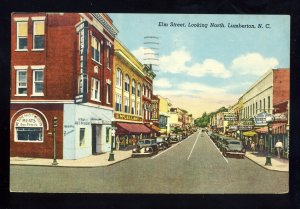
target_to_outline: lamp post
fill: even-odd
[[[151,136],[150,137],[154,136],[153,135],[152,132],[152,126],[153,124],[152,120],[149,124],[151,129]]]
[[[58,163],[56,159],[56,128],[58,125],[58,121],[57,117],[53,117],[53,160],[52,165],[58,165]]]
[[[111,120],[112,124],[111,131],[111,150],[110,152],[108,161],[114,161],[114,160],[113,145],[115,134],[114,119],[115,121],[114,116]]]
[[[266,121],[268,125],[267,124],[268,132],[268,145],[269,143],[268,147],[267,152],[265,165],[268,166],[272,166],[271,159],[271,152],[270,154],[271,146],[271,139],[272,127],[272,123],[274,119],[273,117],[266,117]]]

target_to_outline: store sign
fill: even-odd
[[[271,114],[265,112],[261,112],[263,113],[260,113],[255,116],[254,117],[253,119],[256,126],[267,126],[270,121],[271,123],[274,119],[274,116]]]
[[[87,102],[87,91],[88,93],[87,84],[87,59],[88,39],[88,23],[87,21],[83,21],[78,25],[76,29],[77,33],[79,33],[79,41],[80,61],[80,75],[78,81],[79,88],[78,89],[78,94],[75,98],[75,103],[82,103]]]
[[[39,116],[33,113],[25,113],[23,114],[17,118],[15,123],[15,127],[43,127],[43,123]]]
[[[85,118],[77,118],[75,121],[75,125],[91,125],[91,121],[89,119]]]
[[[274,120],[277,121],[287,121],[287,112],[283,113],[278,113],[274,114]]]
[[[229,126],[229,130],[234,131],[238,130],[238,126]]]
[[[224,113],[224,120],[227,121],[237,121],[237,115],[235,113],[231,113],[227,112],[229,113]]]
[[[238,130],[243,131],[248,131],[253,129],[253,126],[247,125],[240,125],[239,127],[238,125]]]
[[[142,121],[142,117],[135,116],[131,115],[122,114],[118,113],[115,113],[114,115],[116,119],[126,120],[137,121]]]

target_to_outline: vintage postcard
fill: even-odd
[[[10,148],[10,192],[56,193],[112,193],[161,194],[284,194],[289,192],[290,62],[290,15],[230,15],[95,13],[48,13],[44,12],[24,13],[11,13],[11,43]]]

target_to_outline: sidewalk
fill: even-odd
[[[13,165],[24,165],[43,166],[64,167],[93,167],[106,166],[117,163],[126,159],[131,158],[132,150],[129,150],[125,151],[114,151],[114,161],[108,161],[109,156],[110,152],[105,153],[97,155],[93,155],[88,157],[83,158],[74,160],[69,160],[57,159],[58,165],[54,166],[52,165],[53,159],[35,158],[13,157],[10,158],[10,164]]]
[[[272,166],[265,166],[266,158],[263,154],[256,152],[247,151],[245,156],[252,161],[268,170],[280,171],[287,172],[289,171],[289,160],[284,158],[277,158],[276,156],[272,156],[271,160]]]

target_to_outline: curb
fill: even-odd
[[[59,165],[58,166],[50,165],[46,164],[48,165],[42,164],[44,165],[30,164],[10,164],[10,166],[37,166],[42,167],[63,168],[90,168],[101,167],[110,166],[117,163],[124,161],[130,158],[131,158],[131,156],[127,158],[125,158],[123,159],[118,161],[114,161],[113,163],[105,165],[101,165],[89,166],[75,166]]]
[[[269,168],[258,163],[254,160],[245,155],[245,157],[256,164],[265,169],[270,171],[281,172],[289,172],[289,170],[287,171],[278,170],[274,169],[269,169]]]

